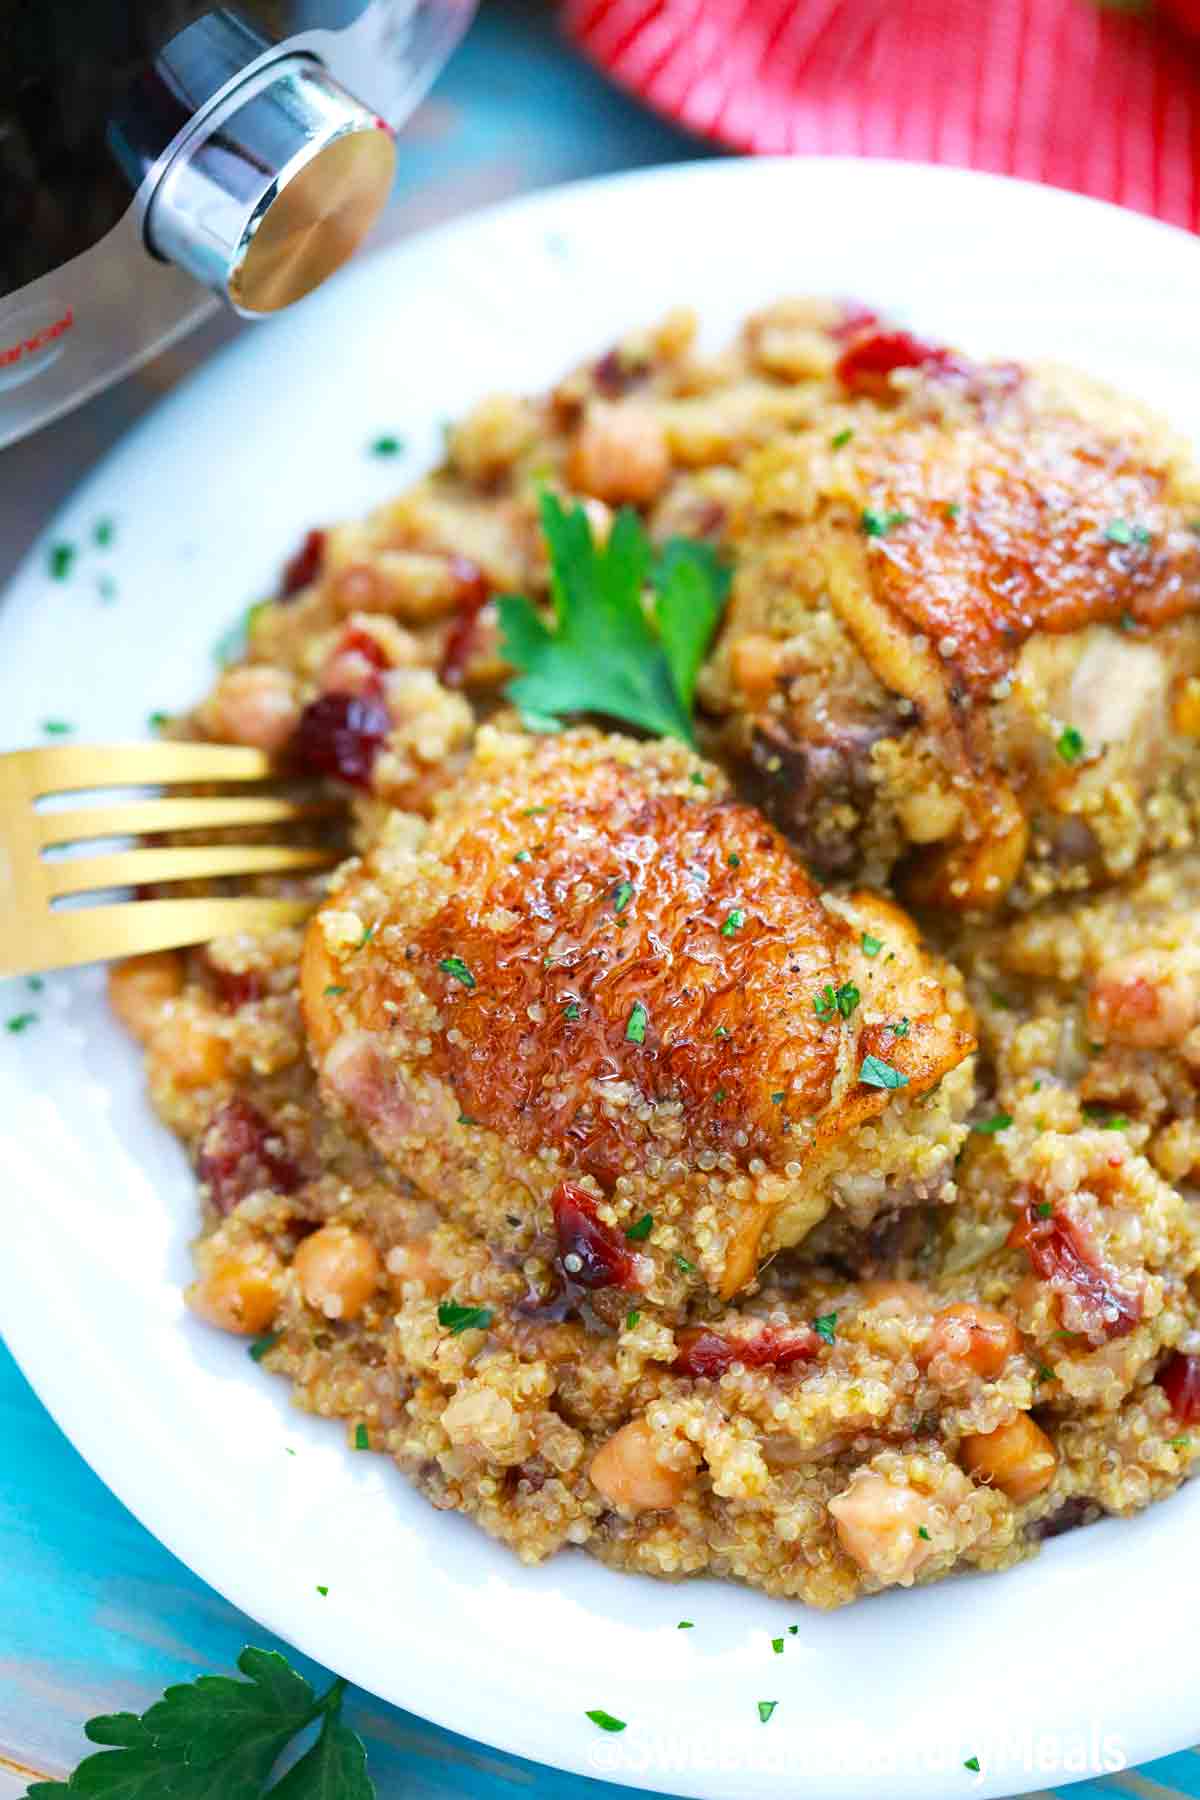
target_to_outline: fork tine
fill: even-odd
[[[261,933],[302,922],[314,909],[315,901],[255,897],[134,901],[45,915],[38,947],[28,946],[19,961],[13,948],[0,937],[0,977],[17,976],[207,941],[218,936],[240,932]]]
[[[301,804],[278,796],[235,796],[161,798],[111,805],[38,813],[34,815],[34,827],[42,846],[79,842],[91,838],[115,838],[162,831],[189,830],[295,822],[326,817],[345,809],[334,799]]]
[[[78,856],[42,865],[47,895],[53,899],[89,891],[175,881],[313,869],[331,866],[338,859],[334,851],[317,847],[228,844],[212,846],[144,848],[97,856]]]
[[[258,781],[281,778],[287,772],[266,753],[249,747],[179,742],[163,742],[106,746],[58,745],[11,753],[13,760],[20,759],[30,794],[39,797],[53,792],[130,785],[159,785],[176,781]]]

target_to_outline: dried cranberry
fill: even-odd
[[[845,299],[840,302],[841,312],[839,319],[830,329],[830,335],[836,340],[844,342],[871,327],[878,327],[881,316],[872,308],[855,299]]]
[[[456,616],[446,639],[439,672],[443,684],[452,687],[461,687],[477,634],[479,614],[489,598],[490,586],[484,573],[476,563],[462,556],[452,558],[451,569],[458,591]]]
[[[1200,1356],[1174,1352],[1170,1356],[1157,1373],[1156,1380],[1163,1390],[1173,1413],[1180,1424],[1189,1425],[1200,1423]]]
[[[278,598],[287,599],[312,583],[320,572],[323,563],[326,535],[323,529],[313,529],[307,533],[296,553],[287,561],[282,572]]]
[[[595,1202],[589,1193],[576,1183],[565,1181],[555,1191],[552,1204],[559,1249],[558,1265],[567,1282],[588,1289],[609,1286],[631,1287],[636,1285],[637,1258],[620,1233],[597,1219]]]
[[[930,367],[956,367],[958,360],[946,349],[930,345],[904,331],[882,329],[868,325],[850,337],[836,365],[836,375],[844,386],[853,391],[876,387],[893,371],[903,368]]]
[[[286,1194],[293,1192],[302,1180],[300,1169],[281,1146],[281,1139],[265,1116],[246,1098],[237,1095],[218,1109],[203,1134],[197,1161],[198,1178],[208,1186],[213,1205],[225,1216],[249,1195],[259,1189],[271,1189]]]
[[[816,1332],[807,1327],[768,1327],[752,1337],[734,1340],[704,1327],[687,1328],[678,1334],[676,1359],[672,1365],[674,1372],[692,1377],[718,1378],[737,1362],[748,1368],[769,1367],[785,1369],[798,1362],[812,1360],[821,1344]]]
[[[290,743],[290,757],[304,772],[334,777],[352,785],[367,787],[376,756],[390,729],[390,719],[384,703],[376,697],[335,692],[322,694],[304,708]]]
[[[1007,1238],[1010,1246],[1025,1248],[1034,1271],[1045,1281],[1058,1277],[1066,1282],[1094,1320],[1093,1332],[1108,1341],[1129,1334],[1139,1322],[1143,1309],[1142,1296],[1125,1291],[1108,1271],[1102,1268],[1072,1220],[1057,1213],[1042,1218],[1035,1204],[1029,1203]]]
[[[218,998],[223,1007],[233,1011],[262,998],[265,992],[263,977],[257,971],[234,971],[215,964],[210,961],[208,965],[210,976]]]

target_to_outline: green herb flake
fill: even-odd
[[[1153,533],[1141,524],[1133,524],[1121,518],[1114,518],[1106,524],[1103,534],[1105,540],[1116,545],[1127,546],[1134,543],[1145,545],[1152,541]]]
[[[63,736],[71,734],[74,729],[73,725],[66,721],[54,718],[43,720],[42,729],[45,734],[51,736]]]
[[[616,1733],[624,1731],[627,1727],[627,1722],[619,1719],[602,1709],[592,1709],[587,1711],[585,1716],[605,1732]]]
[[[947,522],[954,522],[959,518],[961,511],[961,505],[957,502],[952,502],[945,505],[942,513]]]
[[[1040,1364],[1037,1369],[1036,1374],[1036,1384],[1040,1385],[1044,1382],[1056,1379],[1056,1371],[1044,1364]]]
[[[316,1589],[317,1593],[323,1597],[328,1597],[329,1589],[328,1585],[322,1584],[317,1584]]]
[[[682,1620],[678,1622],[676,1629],[681,1630],[689,1630],[694,1628],[694,1622],[689,1620]]]
[[[156,731],[161,731],[169,725],[171,716],[164,711],[157,710],[149,713],[147,722],[150,729]]]
[[[999,1112],[987,1119],[974,1122],[971,1129],[977,1133],[984,1135],[994,1135],[1010,1128],[1013,1122],[1012,1115],[1006,1112]]]
[[[911,1028],[911,1021],[905,1017],[891,1023],[890,1029],[894,1037],[900,1039],[908,1038]]]
[[[769,1721],[778,1704],[778,1701],[760,1701],[756,1703],[760,1721],[764,1724]]]
[[[927,1529],[923,1525],[918,1528],[918,1537],[927,1542],[931,1541],[930,1535]]]
[[[976,1773],[980,1772],[980,1762],[978,1756],[972,1756],[964,1761],[963,1767],[972,1772]]]
[[[738,907],[730,911],[720,927],[720,934],[726,938],[731,938],[741,929],[745,922],[745,912]]]
[[[798,1634],[799,1630],[798,1625],[792,1624],[794,1625],[789,1625],[787,1629],[789,1634],[794,1636]]]
[[[1111,1112],[1102,1104],[1089,1102],[1083,1105],[1082,1110],[1086,1119],[1100,1129],[1107,1130],[1125,1131],[1129,1128],[1130,1120],[1126,1115]]]
[[[37,993],[43,991],[45,984],[44,978],[38,975],[34,975],[27,978],[27,986],[30,991]]]
[[[637,1309],[632,1309],[627,1312],[625,1321],[626,1329],[631,1330],[635,1329],[640,1321],[641,1315]]]
[[[830,983],[813,995],[813,1008],[817,1018],[823,1022],[827,1022],[835,1016],[837,1009],[835,990]]]
[[[522,849],[515,853],[511,859],[514,864],[521,864],[528,863],[531,859],[532,853],[527,849]]]
[[[359,941],[353,948],[355,953],[365,948],[370,942],[375,934],[376,926],[372,923],[364,928],[362,935]]]
[[[273,1347],[281,1340],[283,1333],[278,1331],[263,1335],[248,1346],[248,1354],[255,1362],[260,1362]]]
[[[370,1449],[370,1444],[368,1427],[364,1423],[360,1423],[355,1426],[354,1441],[354,1450],[359,1451],[366,1451]]]
[[[1044,1218],[1049,1218],[1053,1212],[1053,1204],[1048,1201],[1043,1201],[1037,1204],[1036,1209],[1037,1216]]]
[[[849,1019],[859,1004],[861,997],[859,989],[852,983],[844,983],[837,990],[835,996],[837,1009],[843,1019]]]
[[[1138,621],[1134,614],[1128,611],[1123,611],[1119,618],[1119,628],[1124,632],[1129,633],[1135,631],[1138,627]]]
[[[771,1646],[774,1653],[778,1655],[783,1653],[784,1647],[784,1639],[781,1637],[771,1639]]]
[[[869,508],[863,510],[860,519],[861,527],[865,535],[871,538],[882,538],[909,521],[910,515],[900,510],[881,511]]]
[[[772,1093],[770,1097],[772,1105],[782,1105],[786,1098],[786,1090],[780,1090]]]
[[[464,1113],[460,1113],[457,1117],[457,1123],[464,1126],[470,1127],[477,1126],[479,1121],[473,1117]]]
[[[627,1228],[624,1235],[628,1240],[640,1242],[647,1240],[653,1227],[653,1215],[647,1211],[633,1224]]]
[[[627,880],[622,880],[614,889],[611,896],[615,912],[619,914],[623,912],[629,904],[634,894],[633,884]]]
[[[693,771],[689,777],[691,784],[702,787],[707,785],[706,778],[701,771]]]
[[[455,1336],[472,1329],[486,1330],[492,1323],[493,1313],[490,1308],[478,1306],[468,1306],[449,1301],[441,1301],[438,1306],[437,1316],[439,1325]]]
[[[476,988],[475,978],[465,962],[457,956],[451,956],[439,960],[437,965],[440,970],[465,987],[469,990]]]
[[[345,994],[347,990],[344,985],[330,984],[323,989],[324,997],[337,997]]]
[[[727,1091],[723,1088],[718,1088],[714,1093],[714,1103],[719,1104],[723,1103],[727,1097]]]
[[[1077,762],[1082,756],[1085,750],[1084,740],[1078,729],[1072,726],[1067,726],[1056,741],[1056,748],[1059,756],[1069,764]]]
[[[720,1025],[714,1029],[713,1035],[715,1039],[720,1040],[728,1039],[731,1035],[729,1029],[722,1025]]]
[[[625,1031],[626,1041],[641,1045],[645,1042],[648,1019],[647,1009],[642,1002],[636,1001],[632,1007],[627,1020]]]
[[[682,1273],[687,1274],[693,1273],[696,1266],[680,1253],[675,1253],[675,1262],[677,1267]]]
[[[597,545],[583,507],[566,508],[554,494],[545,490],[540,497],[541,522],[550,560],[552,622],[524,596],[500,596],[501,654],[518,672],[505,692],[529,723],[543,730],[559,729],[564,715],[595,714],[693,744],[692,710],[697,676],[725,605],[731,577],[710,545],[675,538],[656,553],[636,512],[623,507],[603,545]],[[649,610],[642,602],[647,586],[653,595]]]
[[[370,453],[375,457],[389,458],[401,454],[405,446],[405,440],[397,435],[385,434],[375,438],[370,445]]]
[[[860,947],[865,956],[872,959],[877,956],[884,947],[883,941],[865,932],[860,936]]]
[[[1192,1442],[1190,1436],[1184,1435],[1173,1437],[1170,1441],[1170,1447],[1178,1450],[1190,1447]]]
[[[895,1090],[909,1085],[909,1078],[887,1062],[873,1055],[868,1055],[863,1060],[859,1073],[859,1080],[861,1084],[881,1089]]]
[[[38,1014],[32,1011],[25,1011],[9,1017],[6,1023],[6,1029],[14,1035],[22,1033],[37,1022]]]
[[[832,436],[830,443],[832,449],[840,449],[850,442],[854,434],[852,427],[845,427]]]
[[[569,1022],[577,1022],[580,1017],[580,1008],[579,1004],[575,1002],[571,1002],[564,1008],[564,1017]]]
[[[115,534],[115,525],[112,517],[101,517],[94,526],[92,535],[94,544],[99,548],[105,549],[110,547],[114,540]]]
[[[726,861],[729,868],[738,869],[741,865],[741,857],[735,852],[730,852],[727,857]]]
[[[65,580],[69,576],[77,554],[76,545],[62,540],[51,545],[48,554],[48,565],[50,576],[56,580]]]
[[[523,810],[520,816],[524,818],[529,818],[547,815],[551,809],[545,805],[537,805]]]
[[[832,1312],[825,1315],[821,1315],[814,1319],[813,1327],[818,1336],[828,1345],[832,1345],[835,1341],[838,1312]]]

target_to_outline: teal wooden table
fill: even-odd
[[[34,1773],[61,1775],[85,1752],[79,1724],[92,1714],[147,1706],[168,1683],[231,1668],[242,1645],[276,1641],[199,1580],[143,1529],[79,1459],[0,1346],[0,1800],[16,1800]],[[406,133],[400,186],[382,235],[386,241],[467,209],[557,180],[703,154],[701,147],[637,109],[557,42],[547,7],[497,3],[486,7],[451,67]],[[381,1800],[631,1800],[631,1790],[563,1775],[487,1749],[355,1691],[346,1714],[365,1739]],[[225,320],[213,323],[92,405],[5,455],[0,523],[0,582],[57,500],[159,395],[239,329]],[[1200,1755],[1188,1751],[1127,1774],[1070,1788],[1073,1800],[1200,1795]],[[9,1190],[2,1195],[6,1208],[37,1201]]]

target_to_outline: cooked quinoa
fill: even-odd
[[[804,299],[756,315],[724,354],[702,357],[687,314],[628,338],[539,398],[495,396],[449,432],[445,464],[365,522],[311,532],[252,621],[248,653],[174,733],[257,745],[328,781],[348,821],[347,858],[332,878],[288,885],[315,902],[308,926],[138,959],[113,970],[112,1005],[145,1046],[153,1104],[193,1155],[203,1216],[188,1303],[203,1320],[245,1336],[302,1407],[344,1422],[350,1444],[390,1456],[436,1507],[463,1510],[530,1563],[571,1543],[615,1566],[670,1578],[707,1571],[824,1608],[968,1567],[1003,1570],[1059,1532],[1166,1497],[1186,1477],[1200,1440],[1200,854],[1192,848],[1200,810],[1200,487],[1185,449],[1138,409],[1072,376],[975,363],[892,330],[864,310]],[[583,725],[539,735],[504,705],[497,594],[550,597],[539,492],[579,499],[601,543],[621,506],[637,509],[652,542],[707,541],[733,564],[733,594],[700,684],[699,748]]]

